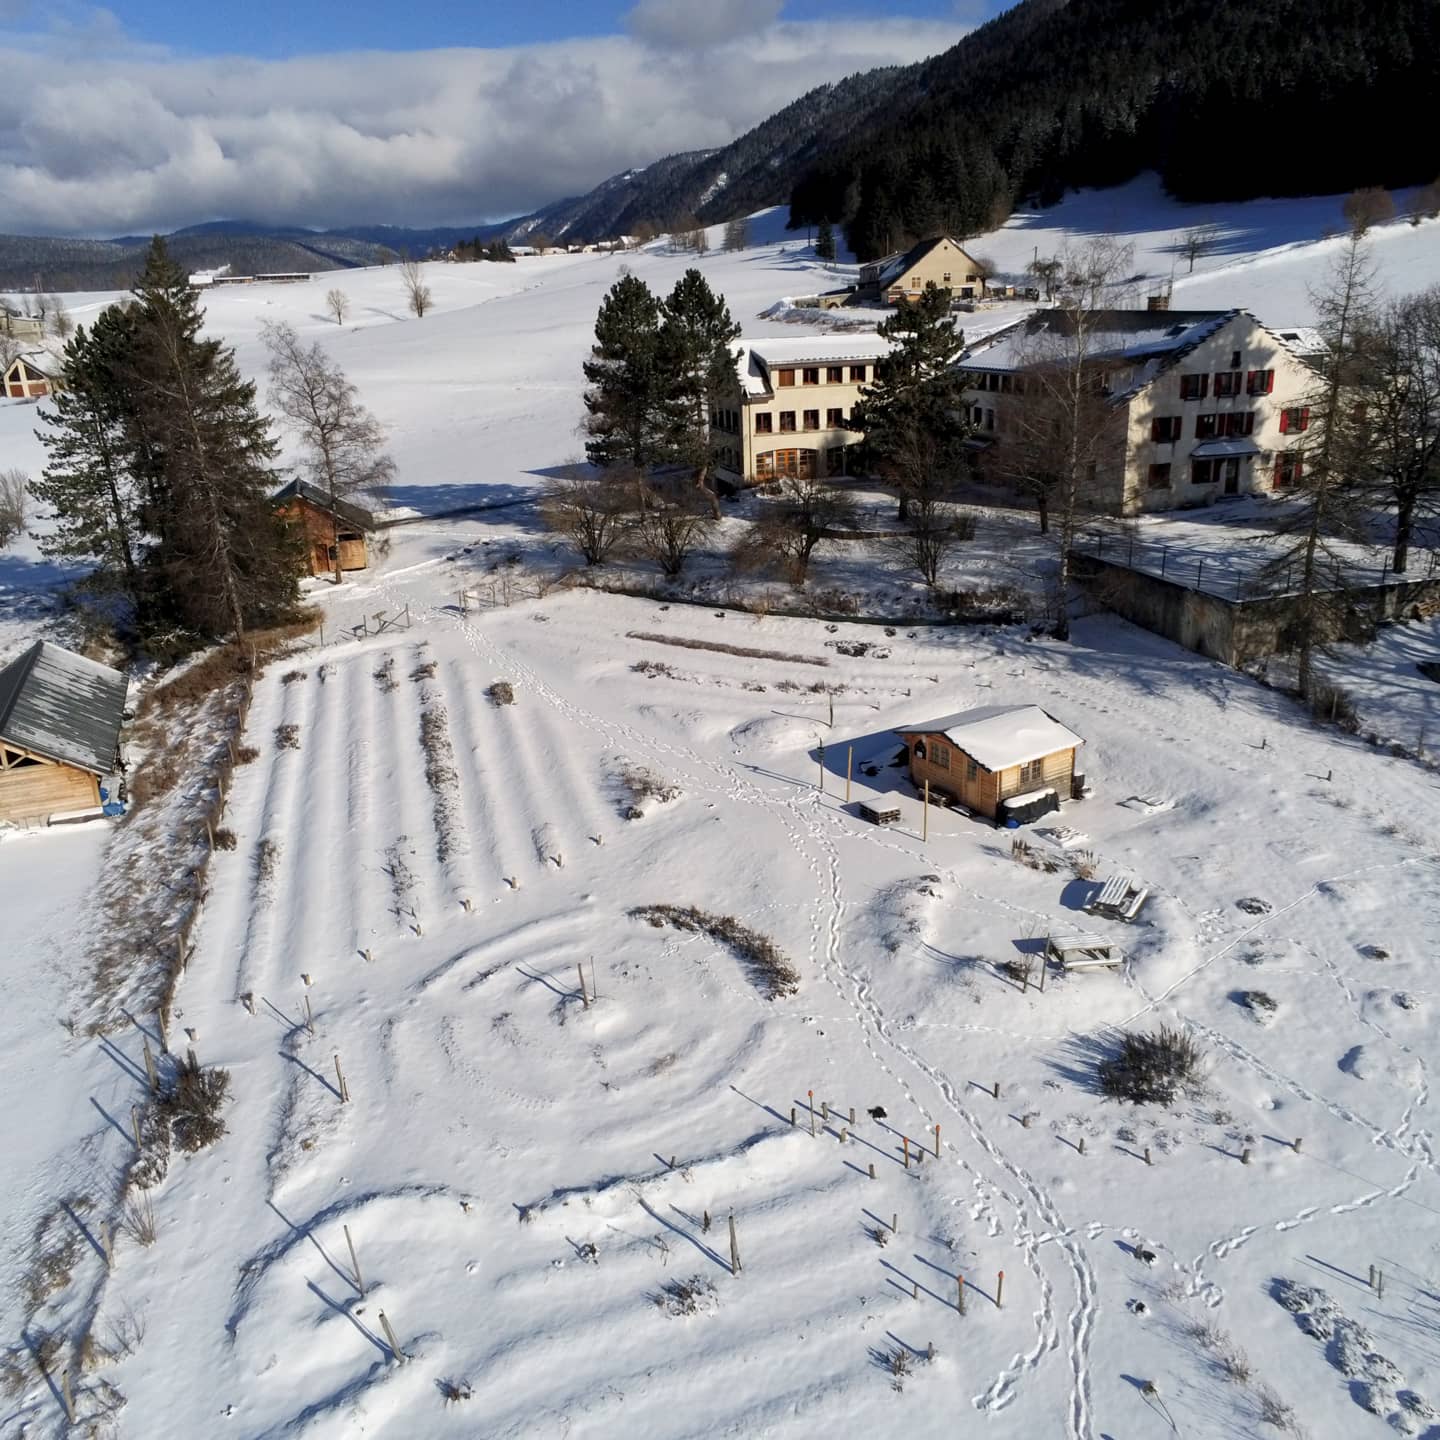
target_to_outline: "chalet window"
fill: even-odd
[[[1310,418],[1310,408],[1306,406],[1282,409],[1280,420],[1280,432],[1283,434],[1303,432],[1308,429]]]
[[[826,371],[826,382],[833,384],[843,382],[843,366],[829,366]]]
[[[818,430],[820,428],[819,423],[820,411],[817,409],[808,409],[803,412],[803,428],[808,431]]]
[[[796,429],[796,412],[792,411],[784,411],[779,413],[780,427],[780,432],[794,432]]]
[[[1192,484],[1209,484],[1220,478],[1218,468],[1219,462],[1208,459],[1199,459],[1191,461],[1191,469],[1190,478]]]
[[[952,276],[950,272],[943,272],[943,282],[947,285],[951,283]]]
[[[819,367],[804,367],[802,370],[802,381],[804,385],[816,385],[820,383],[820,372]]]
[[[1231,370],[1238,371],[1241,366],[1242,352],[1238,350],[1231,352],[1230,365]]]
[[[1207,372],[1202,374],[1185,374],[1180,377],[1180,398],[1187,401],[1203,399],[1207,396],[1209,376]]]
[[[1152,420],[1152,441],[1156,443],[1172,443],[1179,440],[1182,434],[1183,416],[1161,416]]]
[[[973,782],[977,780],[979,771],[978,762],[971,758],[967,757],[966,772],[966,780]]]
[[[768,434],[773,433],[773,415],[767,411],[755,414],[755,433],[760,434]]]
[[[1043,780],[1043,760],[1033,760],[1021,766],[1020,780],[1023,785],[1039,785]]]
[[[937,741],[929,746],[929,760],[938,768],[948,770],[950,766],[950,747]]]
[[[1218,424],[1218,416],[1214,413],[1197,415],[1195,427],[1195,439],[1213,439],[1217,434]]]
[[[1231,412],[1219,415],[1218,434],[1228,437],[1242,437],[1252,435],[1254,427],[1254,412]]]
[[[1254,396],[1268,394],[1273,391],[1275,373],[1273,369],[1248,371],[1246,388],[1247,394]]]
[[[849,378],[852,383],[861,383],[865,382],[867,373],[867,366],[863,365],[853,365],[849,367]]]
[[[827,408],[826,415],[826,422],[827,428],[842,428],[846,422],[843,408]]]
[[[1279,453],[1275,460],[1274,483],[1275,489],[1295,487],[1303,477],[1303,455],[1297,451]]]
[[[1172,468],[1169,462],[1150,464],[1148,472],[1147,487],[1151,489],[1165,489],[1171,486],[1171,472]]]
[[[1231,371],[1217,372],[1214,376],[1214,395],[1218,398],[1238,396],[1241,392],[1241,372],[1237,369]]]
[[[795,371],[792,369],[781,369],[777,371],[777,384],[782,387],[788,387],[795,385]]]
[[[832,476],[844,475],[845,467],[845,447],[832,447],[827,450],[827,475]]]

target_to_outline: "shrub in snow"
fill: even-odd
[[[497,681],[487,688],[486,695],[496,707],[514,704],[515,698],[512,683],[505,681]]]
[[[644,818],[645,810],[642,803],[649,799],[661,804],[678,799],[682,792],[678,787],[662,780],[645,767],[628,763],[621,766],[617,776],[628,795],[629,804],[622,804],[621,813],[626,820],[636,820]]]
[[[668,1315],[682,1317],[705,1313],[712,1313],[718,1308],[719,1298],[711,1281],[698,1274],[685,1280],[674,1280],[667,1282],[651,1297],[655,1305]]]
[[[192,1153],[212,1144],[224,1135],[226,1127],[219,1114],[229,1090],[230,1076],[229,1071],[218,1067],[204,1068],[187,1064],[178,1071],[173,1088],[160,1101],[169,1118],[175,1146],[183,1152]]]
[[[276,727],[275,734],[275,741],[278,749],[300,749],[299,727],[292,723],[285,723]]]
[[[1278,1003],[1264,991],[1244,991],[1236,993],[1236,1002],[1249,1011],[1253,1019],[1262,1025],[1269,1025],[1274,1019],[1278,1010]]]
[[[1106,1097],[1138,1104],[1144,1103],[1171,1104],[1179,1090],[1197,1083],[1202,1055],[1196,1042],[1183,1031],[1164,1026],[1152,1033],[1128,1033],[1122,1036],[1117,1053],[1101,1061],[1096,1069],[1100,1090]]]
[[[682,930],[703,933],[730,949],[750,970],[752,981],[772,1000],[795,993],[799,985],[799,975],[788,959],[767,936],[749,929],[733,918],[702,911],[692,906],[651,905],[632,908],[629,913],[633,918],[644,919],[657,928],[668,924]]]

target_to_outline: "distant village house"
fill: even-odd
[[[306,544],[306,567],[312,576],[334,576],[338,563],[340,572],[361,570],[368,566],[368,534],[376,528],[375,513],[351,500],[337,499],[333,502],[325,491],[296,477],[271,496],[279,514],[302,528]]]
[[[931,794],[998,821],[1027,821],[1054,810],[1077,792],[1076,751],[1085,741],[1038,706],[995,706],[972,709],[896,730],[908,748],[910,778],[919,791],[928,783]]]
[[[51,394],[58,387],[56,362],[47,351],[27,352],[16,357],[3,372],[3,395],[13,399],[35,399]]]
[[[949,292],[954,299],[970,300],[983,298],[986,286],[986,266],[947,236],[939,236],[921,242],[904,252],[898,252],[861,266],[859,274],[859,290],[862,295],[891,305],[918,300],[929,284]]]
[[[49,642],[38,641],[0,671],[0,822],[43,824],[58,816],[91,810],[102,805],[100,782],[115,771],[128,682],[121,673]]]

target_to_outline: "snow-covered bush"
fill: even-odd
[[[1198,1082],[1202,1054],[1196,1042],[1183,1031],[1164,1026],[1152,1033],[1128,1033],[1122,1036],[1117,1053],[1101,1061],[1096,1070],[1101,1091],[1106,1097],[1138,1104],[1144,1103],[1171,1104],[1180,1090]]]

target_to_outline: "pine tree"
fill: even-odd
[[[734,341],[740,336],[740,326],[733,322],[723,297],[715,294],[697,268],[686,271],[664,302],[659,347],[665,385],[664,406],[666,444],[671,458],[694,471],[696,488],[708,502],[715,517],[719,515],[718,501],[709,485],[711,462],[710,419],[720,397],[735,387]]]
[[[135,291],[133,343],[123,381],[129,393],[133,438],[145,458],[140,464],[150,486],[146,518],[157,539],[146,560],[167,615],[189,632],[207,639],[243,635],[249,625],[281,619],[298,597],[298,565],[294,542],[269,501],[275,478],[269,465],[277,449],[267,422],[256,410],[254,384],[241,379],[231,350],[218,340],[200,338],[202,319],[195,294],[156,236]]]
[[[819,221],[815,244],[815,254],[818,259],[828,262],[834,262],[836,258],[836,245],[833,227],[829,219]]]
[[[597,316],[591,358],[584,362],[587,450],[589,462],[603,468],[621,464],[643,472],[661,458],[661,386],[659,352],[661,304],[644,282],[626,270],[605,295]]]
[[[881,473],[898,487],[900,519],[941,520],[933,508],[942,503],[965,463],[963,444],[972,431],[964,405],[964,380],[951,363],[963,346],[963,336],[951,322],[948,293],[931,284],[916,302],[903,304],[878,327],[878,335],[892,343],[890,352],[876,363],[874,383],[864,389],[852,417],[852,426],[864,432],[866,446]]]
[[[141,568],[143,538],[141,516],[143,493],[131,469],[126,423],[126,399],[117,377],[131,344],[131,329],[124,311],[113,305],[100,313],[91,331],[79,327],[64,350],[61,387],[52,394],[49,407],[39,413],[45,428],[36,432],[48,455],[44,471],[30,488],[37,499],[51,507],[54,526],[40,537],[41,551],[52,558],[93,566],[92,586],[124,596],[137,619],[143,603]]]

